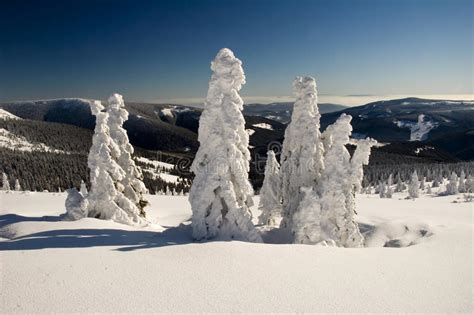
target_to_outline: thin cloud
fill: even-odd
[[[414,97],[426,99],[441,100],[467,100],[471,101],[474,100],[474,94],[441,94],[421,95],[411,94],[389,95],[345,95],[341,96],[337,95],[323,95],[318,95],[318,103],[327,103],[338,104],[348,106],[355,106],[364,105],[368,103],[385,100],[399,99],[403,98]],[[280,102],[294,102],[294,96],[244,96],[243,99],[246,104],[257,103],[266,104]],[[173,98],[169,99],[156,99],[152,101],[153,103],[170,104],[178,104],[196,106],[202,106],[204,103],[204,98]]]

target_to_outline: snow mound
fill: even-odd
[[[408,247],[419,243],[423,241],[428,237],[432,236],[431,228],[427,225],[422,223],[409,223],[401,221],[390,221],[392,222],[383,223],[377,227],[371,236],[366,241],[366,247]]]

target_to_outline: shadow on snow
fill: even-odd
[[[116,229],[66,229],[43,231],[22,236],[0,242],[0,251],[23,250],[35,250],[51,248],[84,248],[104,246],[115,246],[117,251],[131,251],[141,249],[196,243],[191,237],[192,229],[190,225],[181,224],[175,227],[170,227],[161,232],[155,231],[126,230]],[[63,220],[62,216],[27,217],[13,214],[0,215],[0,228],[13,224],[21,222],[58,222]],[[261,230],[262,236],[264,243],[271,244],[288,244],[287,235],[280,229],[277,228],[269,230]],[[374,226],[358,223],[362,234],[366,237],[370,237],[374,230]],[[212,241],[224,241],[222,240],[209,240]]]
[[[171,227],[162,232],[152,231],[127,230],[115,229],[70,229],[52,230],[35,233],[0,242],[0,251],[19,250],[34,250],[50,248],[83,248],[103,246],[118,246],[117,251],[133,251],[133,250],[194,243],[191,237],[191,226],[182,224],[176,227]],[[4,227],[11,224],[22,222],[55,222],[62,221],[62,216],[28,217],[9,214],[0,216],[0,228]]]

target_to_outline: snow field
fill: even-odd
[[[424,195],[414,201],[405,199],[406,193],[394,193],[393,199],[382,199],[375,195],[358,195],[356,199],[359,225],[369,241],[369,248],[345,248],[303,245],[260,244],[241,242],[192,242],[189,221],[191,210],[186,197],[146,195],[151,204],[147,211],[150,220],[161,225],[138,228],[103,220],[88,218],[77,221],[57,221],[63,212],[66,194],[44,193],[0,192],[0,236],[1,308],[3,313],[78,312],[164,313],[169,312],[284,312],[328,312],[473,313],[472,297],[473,203],[453,203],[459,196],[432,197]],[[423,228],[432,233],[416,239],[413,246],[398,248],[380,247],[386,238],[406,239],[399,235],[406,227],[415,234]],[[254,222],[260,213],[254,205]],[[260,204],[255,196],[255,205]]]

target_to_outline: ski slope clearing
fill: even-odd
[[[464,203],[460,196],[433,197],[424,195],[414,201],[402,199],[407,195],[395,193],[392,199],[381,199],[375,195],[357,195],[358,220],[369,247],[356,249],[303,245],[259,244],[240,242],[193,242],[188,220],[192,214],[186,197],[160,196],[146,196],[152,205],[148,209],[149,219],[155,224],[145,228],[136,228],[112,222],[88,218],[77,221],[61,221],[66,194],[56,193],[0,192],[0,237],[1,313],[100,312],[140,313],[149,312],[318,312],[451,313],[455,312],[472,313],[473,271],[473,203]],[[272,240],[272,231],[263,237],[267,241]],[[260,213],[253,208],[255,221]]]

